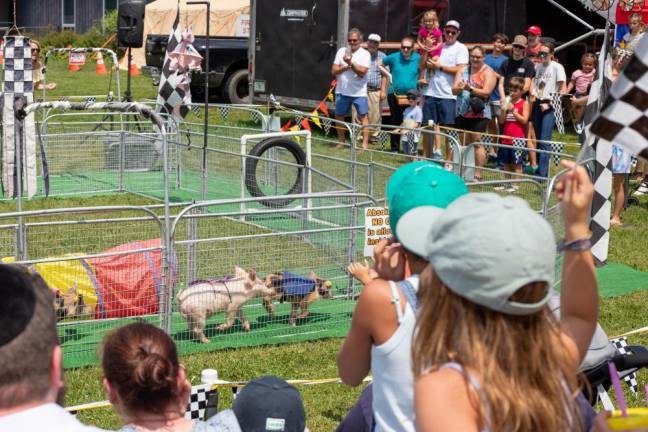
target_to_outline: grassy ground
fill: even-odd
[[[326,339],[318,341],[272,346],[220,350],[212,353],[201,353],[183,357],[182,361],[188,368],[192,383],[198,383],[200,370],[208,367],[218,369],[222,378],[231,380],[248,379],[265,374],[274,374],[289,378],[324,378],[336,376],[335,355],[341,343],[342,339]],[[314,431],[328,431],[333,429],[357,398],[360,389],[350,389],[338,384],[301,387],[308,415],[308,427]],[[611,230],[610,261],[625,264],[637,270],[648,271],[648,257],[642,244],[648,233],[648,221],[646,217],[646,201],[641,207],[635,206],[629,208],[623,215],[625,226]],[[648,280],[645,280],[643,291],[631,295],[602,299],[600,319],[603,326],[611,336],[648,324],[645,311],[648,307]],[[50,63],[49,82],[58,82],[59,87],[47,95],[55,100],[64,95],[97,95],[107,93],[109,78],[94,76],[94,66],[86,66],[83,71],[75,74],[68,73],[63,62]],[[67,370],[68,404],[75,404],[104,399],[100,383],[100,371],[96,366]],[[99,409],[80,414],[81,420],[107,428],[115,428],[120,424],[110,409]],[[149,78],[140,76],[133,79],[133,94],[135,99],[155,98],[156,89],[151,86]],[[318,143],[316,149],[320,154],[339,155],[325,143]],[[648,335],[630,337],[631,343],[648,345]],[[47,203],[52,206],[69,205],[72,201],[51,199]],[[231,399],[229,392],[225,390],[220,407],[228,407]],[[110,196],[92,200],[98,205],[111,202]],[[631,398],[628,402],[635,407],[641,405],[643,400]],[[640,383],[648,381],[648,373],[640,374]],[[144,204],[143,200],[133,198],[132,204]],[[209,118],[216,119],[219,114],[213,111]],[[84,199],[79,199],[74,205],[88,202]],[[13,204],[6,204],[3,210],[10,210]],[[125,75],[122,75],[122,88],[125,89]],[[39,205],[35,203],[27,203],[27,207]],[[362,160],[368,160],[369,156],[365,154]]]

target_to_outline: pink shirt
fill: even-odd
[[[426,27],[422,26],[419,29],[418,35],[420,40],[425,41],[429,37],[433,38],[435,44],[442,43],[442,33],[440,29],[436,28],[431,31],[429,31]],[[437,50],[430,51],[429,56],[432,57],[437,57],[441,55],[442,49],[440,46]],[[425,52],[423,49],[419,49],[419,53],[421,56]]]
[[[571,81],[574,82],[575,88],[576,93],[580,95],[584,95],[588,94],[588,88],[592,82],[594,78],[596,70],[594,69],[589,73],[585,73],[579,69],[574,71],[571,77]]]

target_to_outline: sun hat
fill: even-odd
[[[538,36],[542,35],[542,31],[540,27],[538,26],[530,26],[527,30],[527,34],[532,34]]]
[[[301,396],[297,388],[277,376],[265,376],[251,381],[244,387],[234,400],[232,407],[242,431],[270,431],[303,432],[305,428],[305,412]]]
[[[502,197],[493,193],[474,193],[460,197],[441,213],[427,235],[426,257],[442,282],[454,293],[474,303],[505,314],[526,315],[537,312],[545,306],[551,297],[556,255],[556,245],[553,232],[549,224],[522,199],[515,197]],[[533,304],[511,301],[510,297],[520,288],[532,282],[546,282],[547,292],[543,299]]]
[[[410,163],[415,167],[408,167],[404,175],[396,177],[393,184],[390,179],[392,193],[389,200],[390,225],[393,233],[398,241],[408,250],[420,256],[425,256],[425,238],[423,229],[433,223],[440,212],[456,199],[469,192],[463,180],[457,175],[442,168],[435,163],[425,161],[421,163]],[[414,217],[408,214],[418,208],[425,208],[414,213]]]
[[[522,46],[525,48],[526,48],[528,44],[526,36],[522,35],[516,35],[512,43],[513,46],[517,45]]]
[[[454,20],[449,20],[445,25],[445,27],[453,27],[457,29],[458,30],[460,30],[460,25],[458,21]]]
[[[367,39],[369,41],[373,41],[379,43],[381,42],[381,37],[377,34],[373,33],[369,35]]]

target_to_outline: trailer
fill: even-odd
[[[358,28],[366,35],[377,32],[383,39],[382,50],[396,49],[402,37],[406,35],[416,35],[421,15],[426,9],[437,9],[440,20],[457,19],[462,25],[461,41],[467,44],[490,44],[493,33],[502,32],[511,36],[525,32],[528,25],[539,25],[558,43],[569,42],[569,52],[563,51],[561,59],[569,70],[578,66],[581,53],[596,46],[596,37],[602,40],[603,17],[584,9],[578,0],[277,0],[269,1],[251,0],[251,23],[248,55],[249,59],[250,89],[254,102],[267,103],[272,95],[275,100],[284,105],[307,109],[315,108],[326,95],[333,79],[329,71],[337,49],[346,45],[346,36],[349,28]]]

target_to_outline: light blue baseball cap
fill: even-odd
[[[556,244],[551,226],[522,199],[515,197],[504,197],[491,193],[473,193],[458,198],[443,211],[427,234],[426,251],[425,255],[442,282],[454,293],[473,302],[493,310],[512,315],[525,315],[535,313],[543,309],[551,297],[556,255]],[[547,286],[546,295],[540,301],[531,304],[512,301],[510,297],[520,288],[532,282],[544,282]]]

